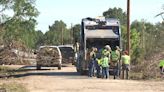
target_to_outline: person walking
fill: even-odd
[[[122,62],[122,66],[123,70],[122,69],[123,78],[124,80],[124,72],[126,72],[126,79],[130,79],[127,77],[129,76],[130,66],[130,56],[128,55],[128,51],[124,51],[122,57],[121,58]]]

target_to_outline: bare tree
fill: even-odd
[[[161,16],[161,17],[163,20],[164,22],[164,15],[163,17],[164,13],[164,5],[162,6],[163,12],[160,13],[155,16],[156,17]]]

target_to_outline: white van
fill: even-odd
[[[58,70],[61,70],[62,64],[62,57],[61,52],[57,46],[40,46],[38,52],[37,53],[36,66],[37,70],[41,69],[42,66],[50,67],[54,67],[52,66],[57,67],[58,67]]]

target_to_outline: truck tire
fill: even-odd
[[[58,70],[61,70],[62,65],[58,65]]]
[[[86,70],[80,70],[80,74],[83,75],[88,75],[88,71]]]
[[[79,74],[80,70],[76,68],[76,70]]]
[[[41,66],[39,65],[37,65],[36,68],[37,70],[41,70]]]

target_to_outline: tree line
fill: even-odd
[[[36,18],[39,14],[39,12],[36,8],[35,5],[35,1],[37,0],[1,0],[0,3],[0,45],[4,45],[13,48],[19,48],[24,49],[22,48],[36,49],[38,46],[43,45],[52,45],[69,44],[73,43],[74,39],[74,36],[77,36],[75,37],[76,39],[79,35],[78,33],[80,30],[80,26],[79,24],[75,25],[71,28],[68,29],[66,24],[61,20],[55,20],[53,24],[49,26],[49,27],[48,31],[44,34],[43,35],[42,30],[36,30],[35,28],[37,24]],[[6,11],[13,13],[14,14],[6,14]]]
[[[48,30],[44,35],[41,30],[36,30],[35,28],[37,24],[36,17],[39,15],[39,11],[37,10],[35,6],[35,1],[37,0],[1,0],[0,3],[0,45],[11,46],[9,47],[18,48],[25,48],[36,49],[38,46],[43,45],[52,45],[69,44],[73,44],[75,40],[79,42],[80,28],[80,24],[77,24],[71,27],[72,28],[67,28],[67,25],[61,20],[54,20],[54,24],[50,25]],[[149,22],[148,22],[143,19],[144,20],[136,20],[131,23],[131,52],[132,60],[136,63],[142,59],[144,59],[152,55],[152,53],[155,53],[162,50],[164,47],[164,36],[163,38],[164,32],[164,21],[163,23],[159,23],[153,24]],[[126,48],[127,38],[126,34],[127,32],[126,27],[127,17],[126,12],[121,9],[122,8],[118,8],[114,7],[116,8],[110,8],[101,14],[107,18],[116,18],[120,20],[121,24],[122,36],[123,40],[123,47]],[[12,15],[7,14],[4,12],[9,11],[13,13]]]

